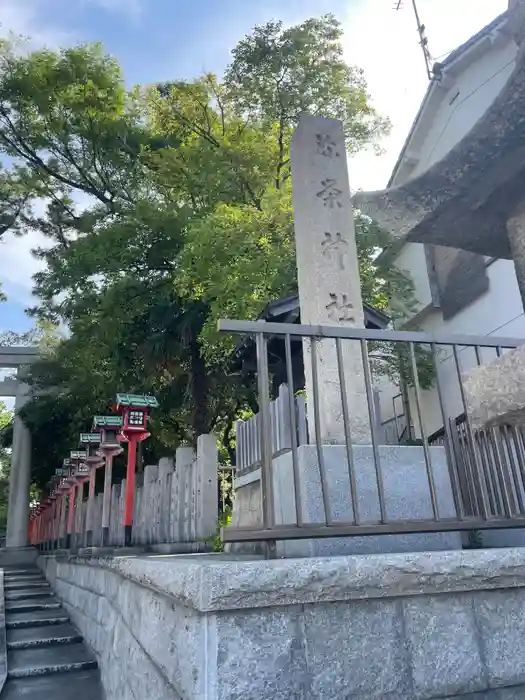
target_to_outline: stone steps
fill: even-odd
[[[101,700],[104,696],[94,656],[83,643],[81,636],[69,620],[69,616],[60,603],[38,569],[18,569],[4,570],[6,631],[7,639],[7,681],[1,695],[1,700],[55,698],[62,700]]]
[[[49,586],[46,588],[28,588],[6,591],[4,596],[6,602],[10,601],[27,600],[37,598],[51,597],[53,594],[51,589]]]
[[[52,625],[45,627],[16,628],[7,631],[7,650],[35,648],[34,647],[58,645],[82,641],[82,637],[74,627],[69,623],[65,623],[58,625]]]
[[[18,650],[11,650],[8,655],[8,678],[20,678],[41,675],[47,675],[57,673],[65,673],[76,670],[89,670],[97,667],[96,661],[88,651],[83,643],[71,643],[66,645],[60,645],[49,647],[41,647]]]
[[[56,610],[44,610],[29,612],[22,612],[10,613],[6,615],[6,630],[23,627],[33,627],[62,624],[69,621],[69,615],[62,609]]]
[[[5,580],[8,584],[12,584],[22,582],[45,582],[44,578],[41,573],[33,574],[25,573],[27,574],[11,575],[5,575]]]
[[[50,597],[38,598],[32,598],[25,600],[6,601],[5,606],[5,612],[32,612],[42,610],[57,610],[61,608],[61,604],[56,598],[49,596]]]
[[[100,700],[104,697],[97,670],[69,672],[66,677],[52,675],[48,676],[38,676],[8,680],[1,695],[1,700]]]
[[[4,584],[4,591],[11,591],[27,589],[49,589],[49,584],[43,580],[41,581],[20,581],[10,582],[8,578]]]

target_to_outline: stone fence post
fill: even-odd
[[[198,436],[197,447],[197,457],[195,465],[195,497],[194,501],[195,505],[194,521],[195,525],[195,540],[199,541],[215,535],[218,525],[219,510],[218,501],[218,457],[217,438],[212,434]]]
[[[158,476],[158,480],[160,492],[158,502],[158,530],[157,534],[159,543],[168,543],[170,540],[170,531],[171,505],[170,501],[172,493],[172,483],[174,464],[172,459],[167,457],[159,459]]]

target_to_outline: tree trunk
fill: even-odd
[[[200,435],[210,433],[211,427],[210,394],[210,380],[205,362],[201,354],[201,350],[197,336],[192,334],[190,342],[190,358],[191,366],[190,373],[192,401],[192,427],[195,439]]]

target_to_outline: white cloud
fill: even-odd
[[[143,6],[142,0],[84,0],[84,4],[93,6],[97,6],[102,10],[114,12],[122,15],[126,15],[131,20],[136,21],[142,16]]]
[[[346,60],[364,69],[373,103],[380,112],[391,119],[393,126],[391,135],[384,143],[386,154],[379,156],[368,153],[358,154],[350,163],[351,188],[378,189],[385,186],[425,93],[428,83],[411,1],[404,0],[402,10],[394,11],[390,0],[363,0],[357,9],[349,9],[343,21],[345,32],[344,42]],[[425,24],[431,54],[437,58],[455,49],[507,8],[507,0],[419,0],[418,4],[421,21]]]
[[[45,46],[56,49],[65,44],[73,43],[76,39],[72,33],[46,23],[45,5],[39,0],[1,0],[0,7],[0,37],[7,37],[10,33],[28,38],[28,47],[33,48]]]
[[[26,306],[33,304],[34,300],[31,294],[32,286],[32,276],[42,269],[42,262],[32,255],[31,250],[37,247],[44,247],[50,243],[40,232],[31,231],[21,237],[16,237],[10,233],[6,234],[0,244],[0,279],[2,283],[2,290],[8,298]]]
[[[49,248],[54,242],[37,231],[31,230],[20,236],[15,236],[11,233],[7,233],[0,241],[0,280],[2,284],[2,290],[9,299],[25,306],[34,305],[35,300],[32,296],[33,275],[44,268],[43,262],[35,257],[31,251],[37,248]],[[73,197],[76,211],[81,212],[94,202],[90,195],[83,193],[78,193]],[[44,213],[46,202],[40,199],[34,206],[34,212],[37,216]]]

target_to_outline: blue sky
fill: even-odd
[[[128,84],[194,77],[205,70],[220,73],[228,61],[230,49],[255,25],[275,18],[291,24],[332,11],[341,21],[345,31],[344,47],[347,60],[364,68],[375,106],[391,118],[394,127],[380,158],[368,152],[358,156],[350,167],[351,186],[372,189],[384,187],[426,89],[427,83],[409,0],[404,0],[404,9],[399,12],[392,10],[392,0],[0,0],[0,36],[12,31],[32,37],[33,46],[47,45],[53,47],[101,40],[109,53],[119,58]],[[508,0],[419,0],[420,13],[425,23],[432,55],[439,57],[455,48],[506,8]],[[26,330],[32,321],[24,315],[24,308],[31,305],[31,277],[39,268],[30,251],[41,242],[37,233],[21,238],[6,237],[0,248],[0,279],[9,302],[0,306],[0,330]]]
[[[23,20],[38,43],[39,36],[49,43],[58,43],[84,41],[102,41],[108,50],[120,60],[127,78],[131,83],[193,76],[204,70],[220,71],[228,59],[229,51],[240,37],[249,31],[254,24],[277,18],[289,23],[330,11],[340,15],[344,13],[349,0],[267,0],[263,1],[243,0],[99,0],[18,0],[18,4],[27,4],[29,9],[23,10]],[[1,15],[4,2],[15,7],[14,0],[1,0],[0,5],[0,22],[4,23]],[[359,5],[360,0],[354,0],[355,6]],[[6,14],[15,15],[14,9]]]

